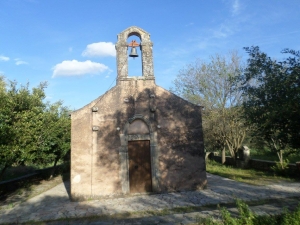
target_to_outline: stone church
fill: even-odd
[[[117,81],[114,87],[87,105],[71,114],[71,195],[73,200],[138,193],[179,191],[201,189],[205,187],[207,181],[205,163],[201,111],[201,107],[188,102],[155,84],[152,50],[153,44],[150,39],[150,34],[138,27],[132,26],[117,35],[118,39],[115,46],[117,58]],[[136,45],[141,51],[142,75],[137,77],[128,77],[128,50],[131,46],[133,51]],[[127,43],[127,39],[133,35],[140,39],[140,43],[136,42],[131,45]]]

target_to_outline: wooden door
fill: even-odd
[[[150,145],[150,141],[128,141],[128,145],[129,167],[129,175],[130,189],[130,193],[136,193],[151,192],[152,190],[151,168]]]

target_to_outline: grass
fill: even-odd
[[[198,217],[197,222],[198,225],[266,225],[264,224],[273,225],[300,225],[300,203],[294,212],[290,212],[285,209],[281,215],[275,215],[257,216],[251,211],[246,203],[238,199],[236,202],[236,204],[238,211],[238,217],[233,217],[228,210],[224,207],[220,208],[220,217],[219,221],[214,218],[210,217],[206,218],[202,218]]]
[[[251,158],[256,159],[266,160],[273,161],[279,161],[278,156],[270,151],[271,150],[265,149],[260,150],[253,148],[255,149],[251,149]],[[290,163],[295,163],[300,161],[300,154],[293,153],[286,156],[284,154],[284,159],[288,159]]]
[[[269,149],[265,148],[261,149],[253,148],[250,147],[250,156],[252,159],[256,159],[272,161],[279,161],[279,159],[276,153],[270,151]],[[283,154],[284,158],[285,159],[286,159],[291,163],[293,163],[300,162],[300,153],[298,150],[298,153],[292,153],[288,155]],[[217,151],[219,155],[221,155],[221,151]],[[226,156],[230,156],[228,152],[226,152]]]
[[[273,161],[279,161],[278,156],[276,155],[267,155],[269,154],[264,155],[255,153],[254,155],[254,152],[251,156],[251,158],[256,159],[266,160]],[[290,163],[295,163],[300,161],[300,156],[293,154],[291,155],[290,155],[286,157],[284,157],[284,159],[288,159]]]
[[[207,172],[214,174],[231,179],[241,182],[242,182],[254,185],[265,185],[273,183],[285,181],[288,182],[296,181],[293,179],[273,174],[275,173],[270,172],[253,170],[254,169],[244,169],[236,168],[232,166],[229,166],[223,165],[214,161],[208,160],[206,164],[206,168]]]

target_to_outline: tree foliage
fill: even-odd
[[[42,83],[36,87],[29,89],[29,84],[18,86],[17,82],[12,82],[6,83],[2,76],[0,79],[0,167],[2,171],[0,174],[0,179],[6,169],[11,166],[23,165],[27,163],[44,164],[52,162],[56,164],[59,159],[61,159],[70,148],[69,142],[70,140],[70,120],[68,116],[68,109],[62,106],[61,101],[53,104],[43,102],[45,99],[45,93],[46,83]]]
[[[193,63],[180,70],[174,82],[175,87],[172,91],[191,102],[204,106],[203,113],[203,125],[206,149],[211,150],[228,149],[233,157],[235,157],[237,150],[242,144],[245,137],[247,128],[244,126],[244,122],[241,117],[242,109],[241,105],[242,101],[242,98],[239,84],[236,78],[239,76],[241,69],[241,63],[240,58],[236,52],[232,52],[227,56],[221,56],[217,54],[210,57],[210,62],[206,62],[199,60],[197,60]]]
[[[249,55],[248,63],[246,68],[240,79],[243,83],[243,90],[245,98],[244,105],[245,117],[248,123],[254,126],[255,130],[254,132],[257,139],[262,139],[267,143],[269,148],[278,154],[280,160],[282,163],[282,150],[291,149],[300,149],[300,121],[299,117],[300,107],[300,53],[293,50],[285,49],[281,53],[289,53],[291,56],[282,61],[273,60],[264,53],[260,51],[259,47],[248,47],[244,49]]]

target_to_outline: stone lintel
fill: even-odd
[[[155,77],[153,76],[134,76],[132,77],[120,77],[119,76],[118,81],[126,81],[141,80],[155,80]]]
[[[128,135],[128,141],[132,141],[143,140],[150,140],[150,135],[148,134],[135,134],[131,135]]]

